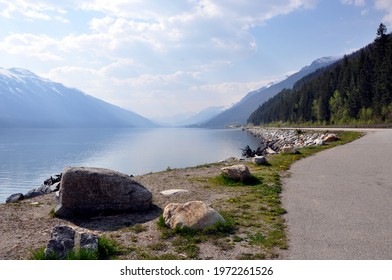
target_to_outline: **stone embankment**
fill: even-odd
[[[282,152],[286,151],[290,149],[296,149],[305,147],[310,146],[319,146],[323,145],[328,142],[331,142],[339,140],[339,138],[336,134],[329,132],[306,131],[298,129],[275,129],[255,127],[249,127],[244,129],[244,130],[253,135],[261,140],[261,145],[263,146],[260,150],[264,155],[267,154]]]

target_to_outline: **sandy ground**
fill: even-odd
[[[324,151],[293,164],[290,170],[291,175],[283,181],[283,207],[289,212],[285,216],[288,226],[289,248],[282,257],[288,259],[392,259],[392,129],[384,130],[368,130],[366,135],[360,139],[348,144]]]
[[[161,233],[157,227],[157,221],[163,210],[164,206],[171,202],[185,202],[195,200],[205,201],[213,207],[216,201],[229,198],[233,195],[233,188],[216,189],[212,191],[204,187],[208,178],[219,175],[222,165],[210,165],[202,167],[177,169],[167,172],[154,173],[136,177],[134,178],[148,188],[153,194],[153,208],[147,213],[122,214],[118,215],[97,217],[84,220],[64,220],[51,217],[50,213],[55,205],[55,195],[51,194],[11,204],[0,204],[0,259],[5,260],[31,259],[33,251],[45,247],[50,238],[51,231],[55,225],[62,224],[69,225],[79,232],[90,232],[100,235],[105,235],[116,240],[123,246],[129,248],[135,247],[146,248],[150,246],[157,246]],[[227,248],[221,247],[227,243],[218,244],[206,242],[201,244],[198,259],[236,259],[240,254],[252,254],[256,249],[249,246],[243,246],[239,243]],[[189,192],[166,197],[160,194],[160,190],[185,189]],[[130,228],[136,224],[142,224],[144,229],[140,232],[135,232]],[[121,257],[125,259],[132,259],[137,258],[136,252],[131,252]],[[168,247],[165,253],[173,253],[173,248]]]

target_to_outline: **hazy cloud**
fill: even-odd
[[[227,105],[238,101],[244,94],[261,86],[270,79],[259,80],[242,75],[241,79],[237,79],[237,74],[249,70],[244,67],[244,61],[251,60],[260,50],[260,39],[255,37],[254,30],[276,17],[317,7],[318,0],[173,0],[160,1],[152,0],[92,0],[88,1],[64,0],[53,1],[47,0],[30,1],[26,0],[18,0],[10,1],[0,0],[0,18],[17,22],[28,20],[32,24],[5,32],[0,39],[0,52],[6,57],[23,58],[33,66],[33,60],[41,75],[83,90],[97,97],[144,114],[163,113],[163,108],[169,111],[184,110],[193,106],[192,112],[206,105]],[[375,5],[379,9],[391,14],[391,1],[378,0]],[[366,3],[362,0],[342,0],[342,4],[362,6]],[[49,22],[50,29],[44,29],[43,24]]]

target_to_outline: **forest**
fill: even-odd
[[[249,117],[248,123],[256,125],[275,124],[282,124],[291,125],[295,124],[312,125],[352,125],[364,124],[368,125],[381,124],[392,124],[392,33],[387,34],[387,27],[381,23],[377,30],[377,36],[371,44],[349,55],[344,56],[341,60],[327,67],[320,69],[298,81],[291,89],[285,89],[263,104]]]

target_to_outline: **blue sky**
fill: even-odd
[[[81,1],[73,0],[39,1],[17,0],[0,0],[0,67],[5,68],[19,67],[28,69],[44,77],[84,91],[88,94],[151,118],[165,117],[186,112],[197,112],[209,106],[228,106],[239,101],[247,92],[257,89],[273,81],[279,81],[289,74],[297,71],[317,58],[347,54],[372,42],[375,38],[378,25],[382,22],[392,31],[392,0],[194,0],[97,0]]]

